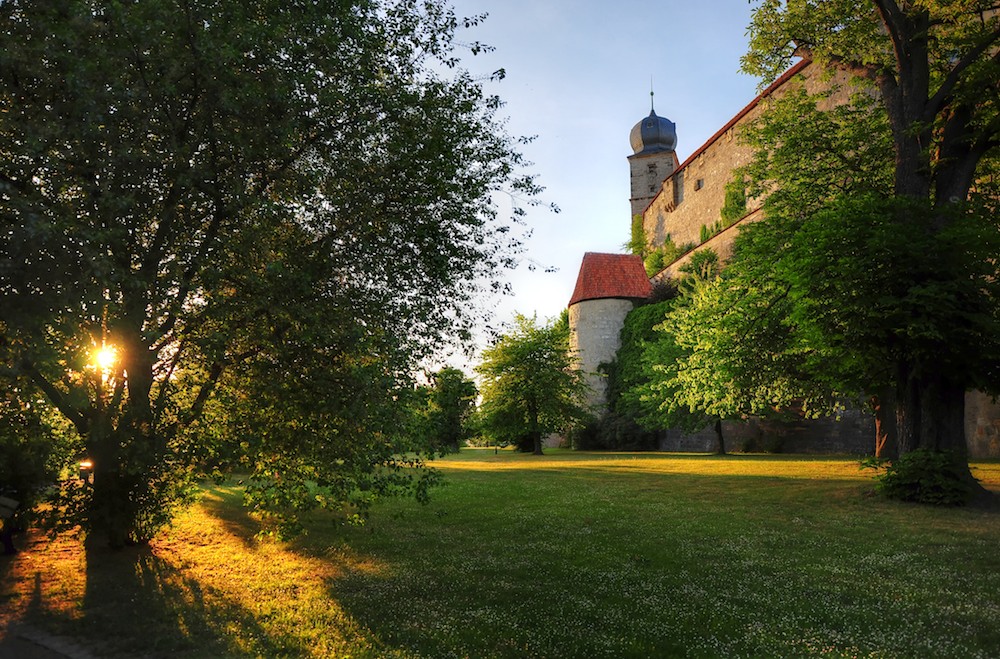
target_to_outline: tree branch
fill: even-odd
[[[178,320],[178,311],[182,308],[193,288],[194,279],[217,240],[220,228],[224,219],[229,217],[229,210],[222,201],[217,182],[215,188],[211,190],[215,207],[215,211],[212,215],[197,253],[182,274],[178,293],[173,299],[173,310],[167,312],[167,316],[158,329],[158,335],[163,336],[170,333]]]
[[[227,359],[215,361],[210,368],[208,376],[199,389],[197,396],[190,406],[182,424],[187,425],[201,417],[206,403],[226,368],[232,365],[243,361],[259,354],[264,350],[260,347],[255,347]]]
[[[897,62],[906,61],[907,55],[904,46],[909,35],[904,34],[904,30],[906,19],[905,15],[894,0],[872,0],[879,14],[892,42]]]
[[[970,66],[984,53],[1000,39],[1000,24],[996,29],[964,55],[949,72],[935,94],[928,101],[922,119],[924,123],[930,123],[946,103],[960,80],[962,72]],[[996,67],[1000,62],[1000,50],[991,57],[991,63]]]
[[[23,369],[56,408],[71,421],[81,434],[85,434],[89,428],[89,417],[70,403],[65,394],[49,381],[35,366],[30,360],[24,359],[21,364]]]

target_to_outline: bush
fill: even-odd
[[[612,413],[597,421],[592,422],[571,434],[572,447],[579,450],[643,451],[658,450],[658,438],[657,433],[644,429],[632,420]]]
[[[966,504],[972,496],[973,490],[972,483],[965,478],[953,453],[919,449],[904,454],[894,461],[885,463],[885,471],[877,476],[876,491],[892,499],[937,505],[953,506]]]

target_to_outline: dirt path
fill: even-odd
[[[97,659],[94,655],[67,639],[51,636],[40,631],[24,625],[17,625],[4,629],[0,628],[0,659]]]

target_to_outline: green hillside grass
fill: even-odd
[[[874,498],[871,476],[850,459],[779,456],[728,456],[551,452],[542,458],[478,448],[438,462],[447,483],[434,492],[430,506],[402,500],[381,503],[365,527],[342,525],[330,514],[318,514],[308,521],[309,535],[290,543],[256,539],[257,525],[241,510],[237,486],[208,489],[202,501],[148,547],[115,554],[98,547],[85,548],[73,537],[21,539],[28,551],[0,561],[0,614],[10,630],[29,629],[71,639],[100,656],[369,656],[492,657],[753,656],[994,657],[1000,655],[1000,512],[988,509],[935,509]],[[974,473],[989,488],[1000,492],[1000,463],[974,464]]]

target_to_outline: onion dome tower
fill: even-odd
[[[663,182],[679,166],[675,150],[677,140],[675,124],[668,119],[657,115],[653,106],[653,92],[650,92],[651,100],[651,110],[649,115],[637,123],[630,132],[630,143],[634,153],[628,157],[631,173],[631,213],[633,217],[642,213],[659,191]]]

